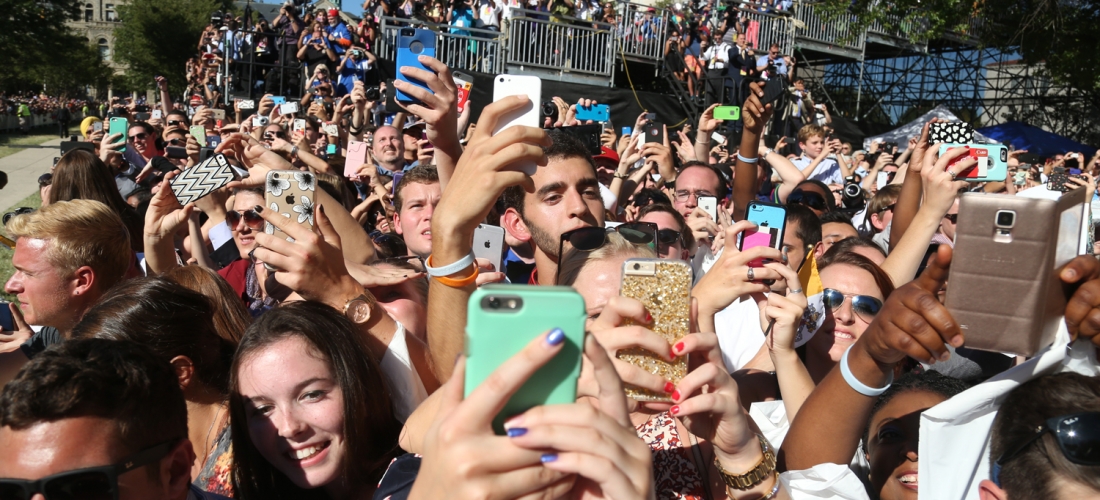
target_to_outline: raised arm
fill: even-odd
[[[772,104],[762,105],[759,99],[764,95],[759,82],[752,82],[750,86],[750,94],[744,103],[741,116],[744,124],[742,137],[735,168],[732,197],[734,209],[733,220],[741,220],[745,219],[745,209],[749,202],[753,200],[756,191],[757,167],[756,162],[750,163],[745,162],[741,158],[754,159],[758,157],[759,139],[767,122],[772,115]]]
[[[789,159],[769,148],[764,150],[761,159],[767,162],[779,175],[781,179],[781,183],[777,188],[777,197],[780,203],[786,203],[787,197],[795,190],[798,185],[806,179],[806,175],[793,164]],[[775,146],[781,149],[783,143],[779,142]]]
[[[501,117],[528,104],[529,100],[523,96],[512,96],[493,103],[484,109],[466,150],[460,159],[435,211],[432,221],[433,250],[430,259],[432,267],[448,266],[470,255],[474,230],[487,216],[496,200],[507,186],[522,184],[533,190],[533,181],[514,165],[522,161],[535,161],[542,164],[546,161],[541,148],[549,145],[549,137],[544,130],[523,126],[510,127],[496,136],[491,135]],[[472,265],[447,277],[466,284],[459,286],[445,285],[437,279],[429,278],[428,325],[428,343],[434,372],[443,383],[450,377],[456,357],[464,351],[464,334],[467,302],[475,287],[471,274],[477,271]]]
[[[427,138],[435,148],[434,156],[441,187],[445,189],[452,176],[463,150],[458,137],[457,89],[449,68],[437,59],[426,56],[420,56],[420,60],[431,72],[411,67],[403,67],[399,70],[406,76],[423,82],[432,90],[430,92],[401,80],[395,80],[394,85],[403,92],[419,100],[418,104],[400,105],[425,121]]]
[[[924,158],[929,149],[928,139],[930,124],[938,121],[938,119],[933,119],[923,126],[920,136],[915,144],[909,161],[906,167],[901,192],[895,204],[894,215],[891,222],[889,248],[893,249],[897,247],[917,212],[919,208],[923,191],[923,181],[921,173],[924,165]]]
[[[720,105],[716,102],[706,109],[700,116],[698,121],[696,138],[694,143],[695,157],[704,161],[709,157],[709,147],[712,133],[721,125],[721,121],[714,118],[714,109]]]
[[[157,76],[155,80],[160,94],[162,112],[166,118],[173,108],[173,104],[166,78],[162,76]]]

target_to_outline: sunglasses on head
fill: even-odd
[[[565,232],[560,236],[558,256],[560,260],[563,255],[565,242],[568,242],[573,249],[581,251],[593,251],[606,244],[608,233],[617,232],[630,243],[637,245],[648,245],[653,246],[659,236],[656,224],[644,222],[630,222],[621,224],[613,228],[595,227],[584,227]]]
[[[19,215],[29,214],[35,211],[35,208],[25,207],[19,207],[14,210],[3,214],[2,219],[2,223],[5,225],[10,221],[12,217]],[[50,180],[52,183],[52,175]]]
[[[799,190],[795,190],[787,197],[787,204],[799,204],[815,210],[827,210],[827,205],[823,196],[815,192],[810,192]]]
[[[882,308],[882,301],[874,297],[863,295],[847,295],[837,290],[826,288],[823,292],[823,302],[825,306],[835,311],[841,307],[847,297],[851,297],[852,310],[863,319],[868,322],[872,320]]]
[[[1065,458],[1076,464],[1088,466],[1100,466],[1100,412],[1085,412],[1050,418],[1037,428],[1034,435],[996,460],[991,471],[991,480],[1000,487],[999,476],[1003,466],[1048,432],[1054,435],[1058,445]]]
[[[48,500],[119,500],[118,477],[127,472],[155,462],[167,455],[177,442],[173,440],[159,444],[124,458],[118,464],[80,469],[47,476],[37,480],[0,479],[0,500],[28,500],[37,494],[42,494]]]
[[[263,228],[265,221],[260,214],[251,209],[242,212],[231,210],[226,212],[226,221],[231,229],[235,229],[243,218],[245,225],[254,230],[259,230]]]

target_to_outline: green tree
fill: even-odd
[[[110,77],[110,70],[98,57],[96,50],[90,47],[88,41],[65,25],[66,21],[79,18],[82,3],[78,0],[52,0],[48,2],[37,0],[6,0],[0,18],[0,48],[0,66],[6,69],[0,73],[0,87],[11,90],[41,89],[44,84],[48,92],[80,94],[86,84],[95,85],[102,83]]]
[[[187,60],[196,56],[198,43],[203,29],[209,22],[211,13],[226,6],[219,0],[135,0],[118,8],[122,25],[115,33],[115,52],[117,59],[127,65],[126,78],[129,88],[152,88],[155,77],[159,75],[167,77],[173,94],[181,93],[186,86],[185,69]]]

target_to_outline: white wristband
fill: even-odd
[[[870,397],[877,397],[890,388],[893,380],[893,372],[889,372],[886,385],[881,388],[874,388],[867,386],[858,380],[850,370],[848,364],[848,355],[853,345],[846,349],[840,362],[840,367],[841,373],[845,381],[852,389],[861,394]]]
[[[429,259],[425,261],[425,268],[428,275],[436,277],[445,277],[454,274],[467,268],[474,263],[475,257],[473,252],[471,251],[468,255],[451,264],[439,267],[431,267],[426,263],[431,260]]]
[[[737,159],[745,163],[750,164],[755,164],[758,162],[759,158],[748,158],[743,156],[739,153],[736,154]]]

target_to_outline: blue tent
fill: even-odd
[[[989,138],[1005,144],[1011,144],[1016,150],[1026,150],[1030,153],[1045,158],[1068,152],[1080,152],[1088,158],[1095,154],[1097,148],[1082,144],[1039,128],[1015,121],[1011,121],[1000,125],[977,129],[977,131]]]

